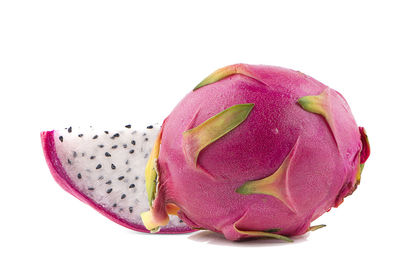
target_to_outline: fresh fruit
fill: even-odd
[[[153,145],[159,131],[159,126],[151,125],[144,130],[137,130],[130,125],[122,129],[110,131],[97,130],[92,128],[84,129],[68,127],[63,130],[43,132],[41,136],[45,156],[52,174],[61,187],[82,201],[88,204],[113,221],[126,227],[139,231],[148,232],[144,227],[140,217],[141,213],[149,208],[144,180],[145,168]],[[172,216],[169,224],[162,228],[159,232],[170,233],[180,233],[193,231],[176,216]]]
[[[310,227],[310,223],[333,207],[337,207],[347,195],[351,194],[359,183],[362,168],[369,155],[369,144],[363,128],[358,128],[347,103],[339,93],[303,73],[278,67],[239,64],[223,68],[210,75],[180,102],[165,120],[147,166],[146,179],[150,209],[141,215],[147,229],[157,231],[169,221],[168,214],[176,214],[191,227],[197,229],[206,229],[222,233],[231,240],[253,237],[270,237],[290,241],[290,236],[300,235],[322,226]]]
[[[160,129],[150,126],[144,131],[137,131],[130,126],[114,132],[66,128],[65,130],[44,132],[41,136],[46,159],[57,182],[67,191],[119,224],[135,230],[168,233],[190,232],[196,229],[205,229],[222,233],[227,239],[234,240],[253,237],[268,237],[291,241],[290,236],[300,235],[320,228],[325,225],[310,226],[311,222],[333,207],[338,207],[346,196],[352,194],[359,184],[363,167],[370,153],[368,139],[364,129],[358,127],[345,100],[339,93],[310,77],[299,72],[279,67],[236,64],[217,70],[199,84],[182,100],[165,120]]]

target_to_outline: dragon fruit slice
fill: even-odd
[[[370,152],[367,136],[363,128],[358,128],[345,99],[336,91],[310,77],[299,72],[279,67],[238,64],[223,68],[210,75],[180,102],[164,122],[146,169],[146,180],[150,209],[141,216],[147,229],[157,231],[169,222],[169,214],[176,214],[191,227],[197,229],[206,229],[222,233],[227,239],[234,240],[253,237],[269,237],[291,241],[290,236],[300,235],[324,226],[310,226],[311,222],[333,207],[339,206],[345,197],[351,194],[359,184],[361,172]]]
[[[122,129],[111,131],[96,130],[91,128],[83,129],[70,127],[63,130],[43,132],[41,138],[45,156],[52,174],[61,187],[82,201],[88,204],[107,217],[117,223],[134,230],[145,232],[149,232],[143,225],[139,214],[149,209],[144,179],[145,167],[160,129],[157,125],[152,125],[141,131],[135,129],[128,125]],[[194,231],[176,216],[172,216],[168,224],[160,229],[160,233],[182,233]]]

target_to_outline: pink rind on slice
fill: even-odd
[[[65,171],[61,163],[56,151],[54,139],[54,131],[47,131],[45,132],[41,132],[41,140],[45,158],[51,173],[56,181],[63,189],[90,206],[109,219],[127,228],[137,231],[148,233],[150,232],[142,225],[133,223],[126,220],[107,210],[103,207],[78,190],[68,175]],[[174,227],[166,227],[162,228],[158,233],[167,233],[171,234],[188,233],[196,231],[187,226],[182,228]]]

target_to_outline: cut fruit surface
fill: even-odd
[[[138,130],[129,125],[122,129],[109,131],[90,128],[86,129],[69,127],[62,130],[42,132],[41,137],[45,157],[52,174],[61,187],[82,201],[88,204],[113,221],[128,228],[138,231],[149,232],[144,226],[140,216],[141,213],[149,209],[149,205],[145,185],[145,168],[155,141],[160,130],[159,126],[152,125],[143,130]],[[195,231],[184,223],[176,216],[171,215],[169,224],[161,228],[160,233],[182,233]]]

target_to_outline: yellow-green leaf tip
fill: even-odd
[[[324,109],[323,109],[320,96],[305,96],[298,99],[298,102],[303,109],[309,112],[315,113],[322,114],[324,113]]]
[[[245,195],[258,194],[270,195],[280,200],[284,204],[292,211],[296,214],[296,209],[291,198],[288,186],[286,186],[289,175],[288,171],[290,167],[291,160],[295,153],[298,145],[298,139],[290,152],[282,163],[276,171],[272,174],[268,176],[258,180],[252,180],[246,182],[235,190],[237,193]]]
[[[207,77],[196,86],[193,90],[194,91],[202,87],[216,82],[220,80],[238,72],[238,65],[230,65],[217,70]]]
[[[244,195],[248,195],[253,193],[253,189],[248,186],[246,185],[248,184],[245,184],[236,189],[236,193],[242,194]]]
[[[265,231],[244,230],[241,230],[236,227],[236,224],[234,224],[234,228],[238,233],[251,237],[260,237],[271,238],[281,240],[288,242],[293,242],[293,240],[286,236],[274,233],[273,232],[276,232],[280,230],[278,229],[272,229],[272,232]]]
[[[194,128],[188,130],[183,133],[183,148],[187,161],[194,166],[196,166],[198,157],[200,152],[209,145],[216,141],[240,125],[244,121],[245,121],[255,105],[251,103],[246,104],[240,104],[232,106],[215,115]]]
[[[160,132],[153,146],[153,148],[146,166],[145,171],[145,175],[146,189],[148,196],[149,206],[152,207],[153,200],[155,199],[156,195],[158,179],[157,159],[157,157],[158,159],[161,140],[161,132]]]
[[[325,224],[321,224],[321,225],[310,226],[308,230],[309,231],[313,231],[326,227],[326,225]]]

